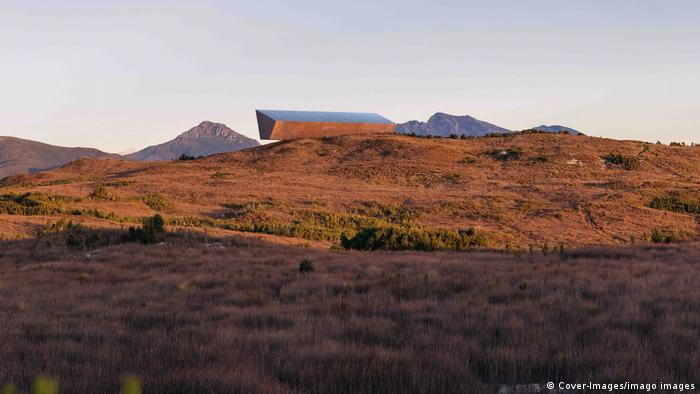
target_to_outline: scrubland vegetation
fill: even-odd
[[[124,243],[123,233],[94,229],[100,244],[81,249],[70,246],[67,239],[77,231],[67,224],[63,231],[48,232],[36,240],[3,241],[0,254],[0,387],[11,383],[27,393],[41,375],[60,385],[61,393],[114,392],[128,379],[146,392],[172,393],[299,392],[438,392],[442,393],[495,392],[499,385],[554,381],[640,381],[697,382],[700,377],[700,290],[694,281],[700,271],[700,245],[692,243],[672,245],[575,249],[544,255],[538,251],[532,253],[368,252],[343,252],[270,244],[247,236],[204,240],[201,234],[182,232],[163,234],[163,244]]]
[[[697,149],[534,132],[477,139],[421,139],[398,136],[353,136],[284,142],[231,154],[156,164],[84,160],[48,173],[2,180],[0,200],[0,234],[24,235],[32,239],[0,242],[0,385],[30,391],[37,381],[59,384],[62,393],[114,392],[136,387],[147,393],[483,392],[492,394],[501,385],[565,380],[698,382],[700,364],[700,289],[695,282],[700,270],[698,191],[700,157]]]
[[[444,230],[434,230],[416,227],[392,226],[362,228],[353,237],[342,236],[340,241],[342,246],[347,249],[370,250],[420,250],[424,251],[447,250],[471,250],[477,247],[487,247],[489,243],[488,237],[472,229],[456,231]]]
[[[622,155],[624,154],[610,154],[603,157],[606,162],[612,165],[617,165],[627,170],[634,170],[639,168],[640,161],[637,157]]]
[[[693,197],[676,194],[672,194],[667,196],[657,197],[654,198],[649,205],[652,208],[675,212],[694,214],[700,214],[700,192]]]
[[[510,147],[512,148],[500,149],[496,149],[489,152],[490,156],[498,160],[504,161],[515,160],[519,160],[523,155],[523,149],[519,147]]]
[[[9,193],[0,196],[0,214],[15,215],[50,215],[63,212],[63,203],[69,200],[67,197],[59,196],[49,196],[39,193],[31,193],[15,194]]]
[[[151,193],[141,197],[141,201],[143,201],[147,206],[156,211],[161,212],[165,212],[171,209],[171,205],[167,199],[163,196],[157,193]]]

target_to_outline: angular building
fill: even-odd
[[[269,110],[256,110],[256,116],[261,140],[283,140],[314,137],[336,136],[350,134],[381,133],[393,133],[396,125],[391,121],[376,113],[326,112],[303,111]]]

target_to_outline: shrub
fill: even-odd
[[[402,224],[412,222],[422,217],[424,215],[419,210],[405,206],[394,205],[390,204],[382,204],[372,201],[363,201],[361,207],[354,210],[357,214],[386,221],[390,223]]]
[[[229,218],[235,217],[236,218],[260,211],[281,207],[280,203],[270,197],[262,201],[249,201],[245,202],[224,204],[223,206],[229,209],[230,211],[223,213],[222,217]]]
[[[638,168],[640,163],[639,159],[635,157],[622,155],[623,154],[610,154],[602,158],[609,164],[621,166],[627,170],[634,170]]]
[[[70,198],[62,196],[52,196],[39,193],[28,192],[20,195],[10,193],[0,196],[0,214],[17,215],[49,215],[63,213],[64,209],[63,203],[67,202]]]
[[[159,235],[164,232],[164,218],[159,214],[155,215],[144,219],[141,227],[130,227],[128,230],[127,240],[132,242],[139,241],[145,244],[158,243]]]
[[[165,197],[157,193],[152,193],[141,197],[141,201],[143,202],[152,209],[156,211],[162,212],[167,211],[171,209],[171,205]]]
[[[518,160],[522,157],[523,153],[522,148],[514,147],[515,148],[500,149],[496,149],[489,152],[489,155],[493,158],[501,161]]]
[[[371,250],[421,250],[425,251],[444,250],[468,250],[477,247],[488,246],[490,240],[483,234],[479,233],[473,229],[455,231],[442,229],[427,229],[418,227],[396,226],[375,226],[362,229],[349,239],[346,235],[341,235],[341,246],[346,249]]]
[[[197,157],[190,155],[186,153],[184,153],[180,155],[178,159],[180,161],[186,161],[193,160],[197,159]]]
[[[655,243],[668,243],[677,242],[678,240],[676,233],[672,230],[656,228],[656,227],[652,229],[651,239]]]
[[[114,200],[114,197],[110,196],[106,189],[103,185],[99,185],[95,187],[95,189],[90,193],[89,197],[92,199],[109,200]]]
[[[308,259],[304,258],[306,259],[302,259],[299,265],[299,271],[302,273],[310,273],[315,272],[315,267],[312,261]]]
[[[66,239],[66,244],[69,248],[76,249],[83,249],[84,247],[84,242],[73,234],[71,232]]]
[[[214,179],[225,179],[227,175],[228,174],[223,173],[219,171],[216,171],[215,173],[211,175],[211,178]]]
[[[127,375],[122,380],[122,385],[121,389],[120,394],[142,394],[142,387],[140,379],[132,375]]]
[[[62,218],[56,222],[52,222],[48,221],[46,225],[39,228],[36,232],[36,237],[40,238],[65,231],[73,227],[74,225],[72,221],[69,221],[64,218]]]
[[[469,154],[466,154],[464,158],[458,161],[459,164],[476,164],[478,163],[478,159],[474,156]]]
[[[39,238],[49,237],[50,236],[63,233],[65,237],[65,242],[66,246],[72,249],[82,250],[95,247],[100,241],[100,237],[98,233],[93,230],[79,224],[77,224],[63,218],[54,223],[49,222],[44,226],[37,230],[36,235]]]
[[[659,197],[654,198],[648,206],[655,209],[684,213],[700,214],[700,199],[695,199],[675,194]]]
[[[40,376],[36,378],[34,383],[33,392],[35,394],[59,394],[59,384],[57,380],[51,377],[45,376]]]
[[[14,384],[10,382],[3,386],[2,390],[0,390],[0,394],[19,394],[19,390],[17,388]]]
[[[354,234],[358,229],[374,225],[387,224],[384,220],[378,218],[360,215],[344,214],[315,210],[313,211],[302,211],[294,213],[294,219],[290,222],[284,222],[261,215],[256,215],[251,218],[238,218],[238,220],[215,220],[217,226],[230,230],[239,231],[270,234],[288,237],[293,237],[323,241],[337,241],[343,233]]]

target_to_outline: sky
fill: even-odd
[[[223,123],[248,137],[258,137],[254,108],[377,112],[394,121],[425,120],[435,112],[468,115],[517,131],[542,124],[563,124],[591,135],[621,139],[700,142],[700,2],[696,0],[564,1],[513,0],[395,1],[262,0],[248,1],[152,1],[0,0],[0,133],[65,146],[89,146],[112,152],[130,151],[166,141],[205,120]]]

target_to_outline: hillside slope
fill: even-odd
[[[100,151],[96,149],[75,147],[62,147],[14,137],[0,136],[0,178],[16,174],[25,173],[34,173],[55,168],[77,159],[87,157],[107,157],[118,158],[119,156]]]
[[[273,234],[336,241],[340,234],[379,221],[390,223],[450,229],[476,228],[488,234],[495,247],[536,246],[618,244],[648,240],[654,227],[686,234],[700,231],[698,215],[666,211],[648,207],[653,199],[674,194],[700,196],[700,147],[677,147],[570,135],[541,133],[537,134],[516,134],[467,140],[429,139],[398,135],[360,135],[287,141],[186,162],[140,163],[85,159],[50,172],[7,182],[3,192],[21,193],[31,191],[70,197],[65,204],[67,211],[82,209],[92,216],[96,209],[116,223],[162,211],[171,224],[219,226],[233,230],[260,231]],[[6,228],[19,229],[46,223],[47,217],[1,216]],[[99,186],[105,197],[89,198]]]
[[[177,158],[184,154],[192,156],[206,156],[219,153],[236,151],[260,145],[256,140],[244,136],[234,131],[223,124],[205,121],[183,133],[174,139],[165,143],[148,147],[134,153],[125,156],[131,160],[144,161],[159,161],[172,160]]]

